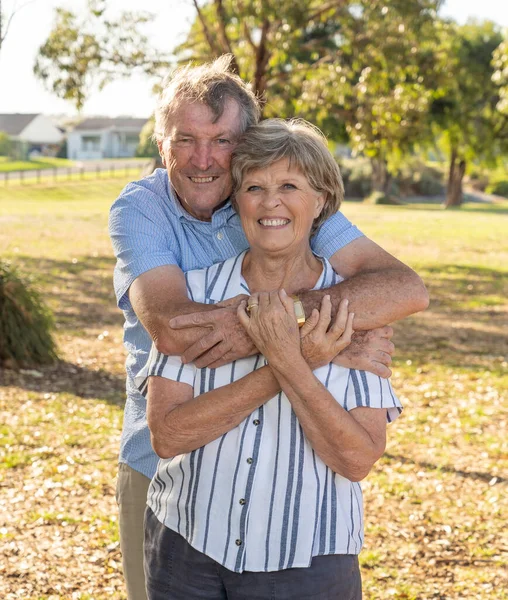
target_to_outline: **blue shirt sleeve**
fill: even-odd
[[[327,219],[321,226],[311,240],[311,246],[315,254],[328,259],[332,256],[339,250],[356,239],[365,235],[355,226],[339,211]]]
[[[120,309],[130,308],[130,304],[127,292],[135,279],[143,273],[157,267],[167,265],[179,265],[181,253],[174,237],[172,227],[160,206],[160,201],[155,194],[140,186],[129,184],[112,206],[109,219],[109,231],[115,255],[117,260],[114,272],[114,287],[118,305]]]

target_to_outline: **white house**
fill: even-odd
[[[12,113],[10,114],[0,114],[0,130],[6,133],[20,148],[22,153],[25,154],[35,151],[48,155],[55,154],[64,137],[63,133],[47,116],[40,114],[26,114]]]
[[[67,157],[74,160],[133,157],[139,142],[139,135],[147,119],[124,117],[113,118],[96,117],[84,119],[67,134]]]

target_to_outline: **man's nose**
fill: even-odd
[[[192,160],[193,165],[203,171],[205,171],[212,166],[212,149],[210,144],[204,143],[199,143],[194,146],[194,150]]]

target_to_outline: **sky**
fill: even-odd
[[[64,114],[72,116],[77,113],[71,103],[60,99],[45,89],[43,83],[34,77],[33,68],[38,49],[45,41],[51,29],[54,19],[54,9],[58,6],[80,13],[86,5],[86,0],[2,0],[5,14],[9,15],[17,8],[0,55],[0,113],[44,113],[50,115]],[[91,93],[82,111],[83,115],[91,115],[148,117],[154,108],[154,97],[152,91],[154,80],[142,75],[135,76],[111,83],[104,90]],[[155,22],[146,29],[155,47],[168,54],[183,39],[194,17],[194,10],[191,0],[150,0],[146,3],[139,0],[108,0],[108,5],[115,10],[147,10],[156,15]],[[489,19],[508,29],[508,1],[502,0],[447,0],[441,12],[442,16],[451,17],[463,24],[468,18]]]

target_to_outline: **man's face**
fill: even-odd
[[[159,152],[168,171],[170,181],[183,207],[192,215],[201,220],[210,220],[215,209],[228,199],[232,190],[230,169],[231,155],[236,145],[241,130],[240,107],[234,100],[227,100],[223,114],[214,124],[214,115],[208,106],[198,102],[180,106],[172,116],[170,129],[164,142],[159,142]]]

